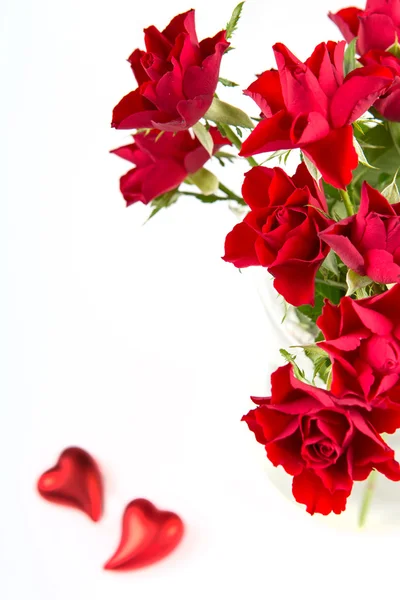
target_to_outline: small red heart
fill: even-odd
[[[42,474],[38,481],[37,487],[40,495],[48,501],[77,508],[83,511],[94,521],[98,521],[102,515],[103,503],[103,485],[100,471],[94,459],[85,450],[75,447],[71,447],[63,451],[54,467]]]
[[[181,541],[184,531],[184,525],[180,517],[172,512],[158,510],[152,503],[145,499],[134,499],[126,508],[123,516],[121,542],[114,555],[109,559],[104,568],[110,570],[128,570],[140,568],[154,563],[171,553]]]

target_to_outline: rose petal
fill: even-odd
[[[353,38],[357,36],[359,27],[359,15],[362,15],[363,11],[355,7],[349,7],[340,10],[336,13],[328,13],[329,18],[335,23],[341,32],[347,43],[349,43]]]
[[[305,470],[300,474],[295,476],[293,480],[292,489],[293,495],[297,502],[305,504],[307,512],[312,515],[316,513],[327,515],[332,512],[339,514],[346,509],[346,502],[351,490],[339,490],[332,493],[326,488],[319,477],[311,471]]]
[[[353,131],[351,126],[347,126],[342,128],[332,130],[326,137],[303,148],[303,151],[306,155],[315,165],[322,175],[325,181],[338,188],[345,189],[352,179],[352,171],[358,166],[358,157],[353,145]]]
[[[384,67],[370,65],[353,70],[347,76],[332,98],[330,109],[331,122],[335,128],[345,127],[359,118],[373,105],[376,100],[391,84],[393,80],[393,76],[391,71]]]
[[[266,117],[270,117],[284,108],[284,104],[279,74],[278,70],[272,69],[262,73],[244,92],[244,94],[252,98],[256,103]]]
[[[227,236],[225,242],[225,255],[222,257],[224,261],[233,263],[236,267],[241,268],[260,264],[255,249],[255,243],[258,237],[255,231],[249,227],[246,223],[238,223]]]
[[[244,157],[251,156],[258,153],[265,152],[269,152],[284,149],[291,149],[295,147],[290,137],[290,133],[292,121],[286,110],[281,110],[270,118],[262,119],[250,134],[248,138],[244,141],[239,155]]]

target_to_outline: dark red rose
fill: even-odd
[[[154,128],[166,131],[182,131],[192,126],[204,116],[211,104],[218,81],[221,58],[229,44],[226,39],[224,30],[198,43],[195,27],[195,11],[191,10],[175,17],[161,33],[154,26],[144,29],[146,52],[136,49],[129,58],[133,72],[139,87],[124,97],[114,109],[113,113],[112,126],[119,129]]]
[[[394,79],[392,84],[384,94],[375,102],[374,106],[382,116],[391,121],[400,121],[400,60],[392,54],[381,50],[371,50],[360,58],[361,63],[366,66],[375,65],[381,65],[388,68],[392,71]]]
[[[363,54],[371,50],[385,50],[395,43],[396,37],[400,38],[400,0],[367,0],[365,10],[360,9],[353,7],[343,9],[334,14],[329,13],[329,17],[337,25],[347,42],[350,42],[354,37],[358,37],[357,48],[359,53]]]
[[[301,163],[292,179],[279,166],[272,169],[260,166],[254,168],[246,174],[242,190],[244,199],[251,210],[240,224],[236,225],[226,238],[224,260],[240,268],[256,265],[263,265],[274,277],[274,287],[291,305],[312,304],[314,300],[314,282],[316,274],[330,249],[317,235],[333,222],[323,214],[327,209],[325,198],[319,186],[309,173],[304,163]]]
[[[268,458],[274,466],[281,465],[289,475],[293,475],[293,495],[298,502],[305,504],[310,515],[316,512],[326,515],[332,512],[339,514],[345,509],[347,497],[351,494],[353,481],[365,480],[374,468],[394,481],[400,481],[400,465],[394,460],[394,452],[387,445],[368,421],[368,413],[362,401],[350,395],[337,398],[327,391],[301,382],[294,377],[291,365],[278,368],[271,376],[272,392],[269,398],[251,398],[259,406],[242,418],[254,434],[258,442],[265,446]]]
[[[139,201],[146,204],[158,196],[179,186],[186,178],[188,174],[197,172],[208,160],[210,156],[197,139],[186,130],[175,134],[165,132],[160,137],[160,132],[154,129],[148,134],[137,134],[133,136],[134,143],[111,151],[116,155],[133,163],[137,166],[121,177],[120,182],[121,192],[128,206]],[[216,128],[212,127],[210,132],[214,142],[214,154],[225,144],[231,144],[228,140],[222,136]]]
[[[376,190],[364,181],[362,188],[360,208],[356,215],[344,219],[332,225],[320,234],[321,239],[333,249],[347,266],[359,274],[370,277],[373,281],[384,284],[400,282],[400,203],[391,204]]]
[[[258,104],[265,116],[245,141],[240,154],[245,156],[284,149],[300,148],[319,170],[326,182],[343,189],[349,184],[352,178],[352,171],[358,165],[358,158],[353,143],[353,132],[351,123],[358,119],[393,82],[392,70],[379,65],[355,69],[343,79],[343,58],[345,42],[329,42],[318,45],[309,59],[303,64],[281,43],[275,44],[274,49],[278,70],[265,71],[245,92]]]
[[[396,284],[392,289],[381,294],[360,300],[354,300],[349,297],[343,297],[338,305],[332,305],[329,301],[325,303],[322,314],[317,320],[317,324],[324,334],[325,340],[318,343],[330,356],[333,366],[332,392],[339,396],[350,391],[365,396],[368,401],[372,401],[375,397],[382,397],[389,390],[400,382],[400,285]]]

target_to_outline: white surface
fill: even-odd
[[[221,261],[224,237],[236,220],[225,206],[204,206],[186,199],[142,227],[148,209],[138,205],[126,210],[118,189],[118,179],[126,164],[107,152],[127,139],[125,133],[109,130],[112,106],[134,86],[126,58],[136,46],[142,46],[142,27],[154,23],[161,28],[176,14],[190,7],[185,0],[155,1],[3,0],[1,6],[2,146],[1,165],[3,292],[1,299],[2,347],[0,462],[2,490],[0,502],[0,597],[4,600],[115,600],[173,598],[180,600],[272,598],[384,598],[398,591],[399,530],[348,532],[336,518],[337,530],[283,499],[267,477],[264,453],[239,419],[251,406],[248,396],[264,392],[269,372],[280,364],[279,341],[269,325],[250,279]],[[270,2],[250,0],[233,44],[238,48],[225,59],[222,74],[246,86],[258,72],[273,66],[271,44],[283,40],[304,59],[319,41],[340,36],[324,14],[347,4],[336,0]],[[182,515],[188,527],[184,542],[170,558],[150,568],[126,574],[103,572],[101,566],[117,546],[122,511],[127,502],[141,495]],[[38,475],[54,463],[62,448],[79,444],[97,457],[106,477],[106,510],[104,519],[94,526],[84,515],[46,503],[34,491]],[[202,0],[196,4],[199,37],[215,33],[225,23],[235,3],[229,0]],[[225,97],[255,112],[255,106],[234,90]],[[225,175],[238,190],[243,169]]]

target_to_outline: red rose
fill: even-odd
[[[373,281],[384,284],[400,282],[400,203],[391,204],[376,190],[364,181],[362,188],[360,208],[356,215],[346,218],[339,222],[334,224],[320,234],[321,239],[331,247],[348,267],[361,275],[370,277]]]
[[[160,131],[154,130],[147,134],[137,134],[133,136],[134,143],[111,151],[116,155],[133,163],[137,166],[121,177],[120,182],[121,192],[128,206],[139,201],[146,204],[158,196],[179,186],[186,178],[188,174],[197,172],[208,160],[210,156],[197,139],[187,131],[172,133],[163,133],[160,138]],[[228,140],[222,136],[216,128],[212,127],[210,132],[214,142],[214,152],[218,151],[224,144],[231,144]]]
[[[365,66],[374,65],[381,65],[388,68],[392,71],[394,79],[392,84],[384,94],[375,102],[374,106],[380,113],[385,118],[392,121],[400,121],[400,60],[392,54],[381,50],[372,50],[360,58],[360,62]]]
[[[360,9],[353,7],[346,8],[339,11],[335,14],[329,13],[329,17],[337,25],[347,42],[350,42],[354,37],[358,37],[357,48],[359,53],[363,54],[371,50],[385,50],[395,42],[396,36],[400,38],[400,0],[367,0],[365,10]]]
[[[343,56],[345,43],[328,42],[318,45],[309,59],[303,64],[280,42],[274,48],[278,69],[265,72],[244,92],[254,99],[266,117],[257,126],[244,143],[240,155],[245,156],[284,149],[301,148],[304,153],[317,167],[326,181],[336,187],[344,189],[352,180],[352,170],[356,168],[358,160],[353,144],[353,132],[350,124],[360,117],[392,83],[393,75],[390,69],[378,65],[355,69],[343,80]]]
[[[350,390],[365,397],[371,402],[375,397],[382,396],[400,381],[400,285],[398,284],[387,292],[360,300],[354,300],[349,297],[343,297],[338,306],[326,301],[322,314],[317,320],[317,324],[324,334],[325,340],[318,343],[330,356],[333,366],[332,392],[340,396]]]
[[[312,304],[314,300],[314,281],[316,274],[330,249],[320,238],[318,234],[332,223],[321,211],[328,211],[323,193],[309,173],[304,163],[300,163],[295,174],[291,179],[281,168],[255,167],[246,174],[242,190],[244,199],[251,209],[242,222],[235,227],[226,237],[224,261],[231,262],[237,267],[244,267],[259,265],[265,266],[274,277],[274,287],[291,305]]]
[[[211,104],[218,81],[221,58],[229,45],[225,37],[225,31],[221,31],[212,38],[205,39],[199,43],[195,32],[194,9],[175,17],[161,33],[154,26],[144,29],[146,52],[136,49],[129,58],[131,66],[139,87],[124,97],[114,109],[113,113],[112,126],[118,129],[151,128],[167,131],[182,131],[192,126],[204,116]]]
[[[380,396],[374,398],[369,403],[370,412],[369,413],[369,419],[374,428],[380,433],[384,433],[393,434],[396,430],[400,428],[400,384],[398,384],[391,388]]]
[[[292,489],[295,500],[305,504],[310,515],[316,512],[326,515],[332,512],[339,514],[345,509],[347,497],[351,494],[353,482],[366,479],[372,470],[376,469],[394,481],[400,481],[400,465],[395,461],[393,450],[389,448],[368,421],[363,402],[352,396],[336,398],[329,392],[303,383],[294,377],[291,365],[278,368],[271,376],[272,391],[271,397],[251,399],[259,406],[243,417],[251,431],[255,434],[257,441],[265,446],[268,458],[274,466],[282,465],[287,473],[294,476]]]

